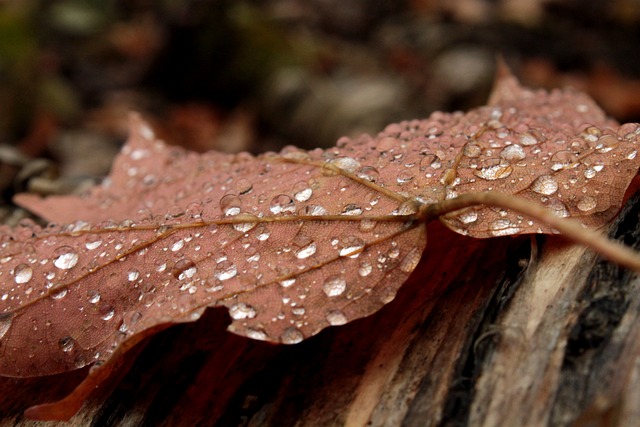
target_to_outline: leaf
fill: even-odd
[[[574,218],[588,228],[600,228],[616,215],[628,186],[638,170],[637,144],[640,127],[634,124],[617,126],[585,95],[568,90],[548,92],[525,90],[504,69],[488,105],[465,113],[435,113],[428,119],[392,124],[375,137],[339,140],[335,149],[306,151],[290,148],[256,157],[247,154],[193,153],[157,141],[151,128],[137,115],[131,115],[131,137],[116,160],[109,178],[86,195],[41,198],[31,195],[17,196],[16,202],[55,223],[70,225],[41,228],[27,221],[15,230],[4,229],[0,258],[0,375],[21,377],[53,374],[100,362],[88,381],[114,370],[114,353],[121,353],[148,334],[166,325],[197,320],[207,307],[227,306],[232,320],[228,330],[255,339],[294,344],[326,328],[369,315],[393,299],[397,290],[417,265],[426,244],[426,223],[438,218],[457,233],[482,237],[561,231],[626,265],[638,267],[638,258],[603,239],[599,234],[562,218]],[[77,409],[58,413],[55,405],[32,411],[31,416],[64,418]],[[75,398],[74,405],[88,393],[86,385]]]

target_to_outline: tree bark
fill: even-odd
[[[224,332],[229,319],[223,310],[211,310],[195,324],[173,326],[148,341],[136,359],[108,386],[99,388],[69,424],[73,426],[195,426],[397,426],[434,426],[438,425],[507,426],[634,425],[640,417],[640,296],[636,274],[601,260],[587,249],[570,244],[557,235],[479,240],[457,235],[434,223],[428,230],[428,245],[420,265],[392,302],[376,314],[341,327],[331,328],[295,346],[275,346],[246,339]],[[24,419],[22,412],[27,406],[61,398],[80,381],[86,370],[47,378],[25,379],[0,378],[0,426],[26,426],[43,424]],[[629,202],[612,228],[612,237],[638,247],[640,205],[637,197]]]

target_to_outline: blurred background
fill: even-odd
[[[199,151],[210,150],[264,152],[290,144],[305,148],[332,146],[339,136],[378,131],[391,122],[428,116],[433,110],[465,110],[485,103],[491,87],[498,54],[502,56],[526,85],[549,88],[569,85],[591,94],[610,115],[621,121],[640,121],[640,0],[397,0],[5,0],[0,2],[0,190],[3,194],[0,215],[4,222],[13,223],[22,215],[10,206],[10,197],[21,190],[49,194],[83,191],[106,175],[127,134],[127,113],[141,111],[165,141]]]

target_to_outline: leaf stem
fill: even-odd
[[[480,192],[478,193],[469,193],[435,204],[425,205],[422,210],[422,214],[427,222],[459,210],[478,205],[492,206],[511,210],[552,227],[574,242],[581,244],[593,250],[605,258],[618,264],[634,270],[640,273],[640,254],[624,246],[616,241],[610,240],[600,232],[586,228],[574,220],[559,217],[549,210],[530,201],[502,193],[494,192]]]

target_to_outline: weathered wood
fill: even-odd
[[[174,326],[149,341],[130,369],[110,388],[99,390],[69,425],[83,426],[158,425],[335,426],[339,425],[408,426],[453,425],[492,426],[585,425],[606,420],[611,425],[633,425],[640,417],[640,301],[636,275],[604,262],[598,262],[592,253],[556,237],[477,240],[455,235],[437,224],[429,228],[428,248],[421,264],[393,301],[377,314],[325,332],[296,346],[274,346],[237,337],[223,331],[228,319],[223,311],[213,309],[195,324]],[[24,420],[21,413],[29,405],[60,398],[79,381],[82,371],[40,379],[0,379],[0,425],[48,425]],[[638,241],[638,206],[632,200],[618,221],[617,232],[628,245]]]

